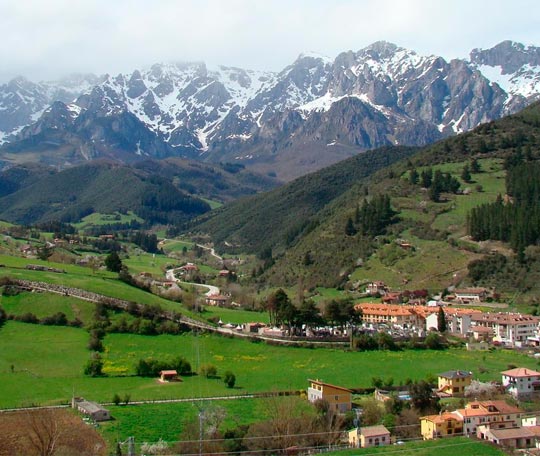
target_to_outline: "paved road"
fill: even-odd
[[[220,260],[221,261],[223,261],[223,258],[215,253],[215,249],[212,247],[205,246],[200,244],[197,244],[197,246],[206,250],[209,250],[211,255]]]
[[[181,268],[174,268],[166,271],[166,280],[171,281],[178,283],[204,288],[208,290],[205,294],[207,296],[212,295],[216,295],[220,294],[220,290],[218,287],[211,285],[195,283],[182,281],[176,278],[175,272]]]

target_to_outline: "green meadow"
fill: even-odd
[[[352,388],[371,387],[372,377],[393,378],[396,385],[410,379],[420,379],[451,369],[472,370],[480,380],[500,380],[500,372],[512,364],[534,368],[538,364],[534,359],[510,351],[500,350],[484,353],[453,349],[443,351],[353,352],[338,349],[285,347],[207,334],[146,336],[127,334],[108,334],[104,340],[105,350],[103,354],[105,377],[95,378],[83,376],[83,368],[90,355],[86,347],[89,339],[88,333],[85,329],[36,325],[8,321],[0,330],[0,385],[0,407],[22,406],[32,403],[47,404],[67,402],[73,393],[98,401],[110,401],[114,393],[131,395],[132,400],[149,400],[239,394],[283,390],[305,390],[308,378],[315,378]],[[134,365],[141,358],[153,357],[158,359],[182,355],[191,363],[193,370],[204,364],[213,364],[221,376],[227,369],[235,373],[237,380],[235,389],[228,389],[220,379],[208,379],[197,375],[185,377],[181,383],[160,384],[153,378],[134,377]]]
[[[436,440],[417,442],[409,442],[399,446],[392,445],[383,447],[345,450],[325,453],[328,456],[337,456],[356,455],[360,456],[377,455],[387,455],[398,454],[401,456],[453,456],[457,455],[484,456],[502,456],[507,454],[501,449],[488,443],[463,437],[455,437]]]

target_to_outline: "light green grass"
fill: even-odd
[[[127,266],[130,273],[134,275],[144,272],[149,272],[156,278],[165,278],[165,268],[174,266],[177,262],[161,254],[154,254],[138,251],[135,253],[130,253],[129,257],[122,260],[123,264]]]
[[[14,278],[53,283],[83,289],[105,295],[143,304],[159,304],[165,309],[174,310],[189,314],[180,304],[169,301],[131,286],[118,280],[116,273],[100,270],[93,273],[91,269],[79,266],[35,260],[31,260],[4,255],[0,255],[0,262],[6,266],[0,269],[0,276],[6,276]],[[65,270],[65,274],[29,270],[16,268],[23,268],[29,263],[34,264],[41,264]]]
[[[84,323],[90,322],[93,314],[94,304],[87,301],[77,299],[73,297],[60,295],[51,293],[40,293],[22,292],[14,296],[0,296],[0,304],[8,314],[16,315],[20,315],[31,312],[39,318],[52,315],[59,312],[63,312],[70,321],[77,317]]]
[[[72,224],[79,230],[83,230],[93,226],[98,226],[110,224],[121,223],[129,223],[134,220],[138,222],[143,222],[143,220],[132,212],[130,211],[126,214],[122,214],[118,212],[111,214],[93,213],[85,217],[79,222]]]
[[[212,200],[205,198],[200,198],[204,201],[209,204],[211,209],[216,209],[224,205],[222,203],[218,201]]]
[[[420,442],[411,442],[396,446],[394,445],[374,448],[356,449],[338,451],[325,453],[325,455],[331,456],[362,455],[391,455],[396,454],[402,456],[453,456],[457,455],[466,456],[502,456],[508,454],[495,446],[489,443],[463,437],[455,437],[436,440]]]
[[[226,416],[222,425],[222,430],[231,429],[241,425],[246,425],[258,420],[264,419],[264,399],[237,399],[231,400],[196,402],[188,402],[157,404],[147,404],[109,407],[114,420],[100,424],[100,431],[110,444],[119,441],[123,441],[130,436],[134,436],[137,443],[148,442],[154,442],[162,439],[170,443],[178,441],[179,437],[187,422],[196,419],[199,412],[198,407],[203,407],[206,411],[218,408],[226,410]]]
[[[161,247],[167,255],[169,253],[182,251],[185,246],[189,251],[194,245],[194,243],[186,241],[173,239],[168,239],[162,242]]]
[[[267,312],[259,312],[246,310],[205,306],[205,310],[202,315],[203,318],[220,318],[225,323],[245,323],[256,322],[269,323],[269,317]]]
[[[481,380],[500,380],[500,373],[511,363],[534,369],[538,362],[526,356],[503,350],[488,353],[472,352],[456,349],[443,351],[353,352],[335,349],[314,349],[276,346],[207,334],[196,336],[190,333],[182,335],[143,336],[127,334],[110,334],[104,338],[105,350],[103,356],[107,371],[115,373],[124,372],[129,376],[114,376],[102,378],[92,378],[83,376],[83,367],[90,355],[86,347],[89,337],[87,331],[73,328],[40,326],[8,321],[0,330],[0,407],[16,406],[31,403],[58,403],[68,401],[75,389],[76,394],[98,401],[109,401],[114,393],[131,395],[132,400],[210,396],[281,390],[298,390],[306,388],[308,378],[316,378],[348,387],[369,387],[373,377],[393,378],[395,385],[410,379],[419,379],[452,369],[472,370]],[[231,391],[220,379],[208,379],[198,376],[186,377],[183,382],[163,385],[152,378],[133,377],[135,363],[141,358],[152,357],[160,359],[179,355],[184,356],[196,370],[198,365],[211,363],[216,366],[219,375],[230,369],[237,377],[236,387]],[[11,373],[11,364],[15,365],[15,373]]]

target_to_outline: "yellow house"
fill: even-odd
[[[421,433],[424,440],[432,439],[454,435],[463,435],[463,420],[459,415],[454,412],[444,412],[440,414],[425,416],[420,418],[421,424]]]
[[[472,378],[472,372],[457,370],[453,370],[442,373],[438,375],[438,392],[451,396],[463,396],[465,392],[465,388],[471,384]]]
[[[352,409],[352,391],[349,389],[327,383],[317,380],[308,380],[310,384],[308,388],[308,400],[311,402],[315,402],[322,399],[328,402],[331,409],[344,413]]]

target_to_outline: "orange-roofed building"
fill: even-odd
[[[439,414],[426,416],[420,418],[421,426],[421,434],[424,440],[427,440],[456,435],[462,435],[463,431],[463,420],[459,415],[454,412],[443,412]]]
[[[502,383],[508,392],[518,399],[528,398],[540,394],[540,372],[530,369],[520,367],[501,372],[502,376]]]
[[[366,303],[360,303],[355,305],[355,309],[362,312],[364,322],[369,323],[385,323],[389,325],[397,325],[407,327],[414,326],[418,328],[426,328],[426,319],[435,313],[433,307],[418,305],[404,305],[388,304]],[[454,309],[443,308],[448,318],[448,321],[452,321],[451,332],[460,333],[465,333],[468,327],[465,322],[470,322],[472,315],[479,312],[468,309],[452,308]]]
[[[497,423],[497,426],[506,427],[517,427],[521,425],[521,415],[523,411],[517,407],[508,404],[502,400],[495,400],[491,401],[474,401],[467,404],[464,409],[459,409],[454,412],[463,420],[463,435],[475,435],[477,431],[478,426],[490,423]]]

